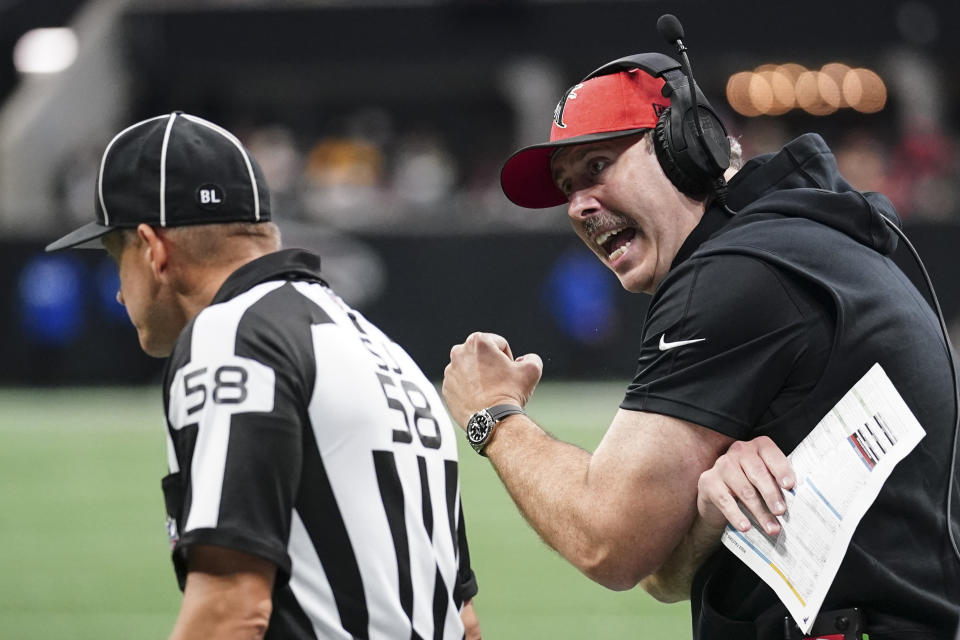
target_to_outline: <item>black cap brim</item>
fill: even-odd
[[[51,252],[69,248],[88,249],[101,249],[104,247],[98,242],[93,242],[117,228],[118,227],[105,226],[97,222],[91,222],[71,232],[45,247],[45,252]]]

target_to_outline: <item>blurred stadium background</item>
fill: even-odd
[[[91,217],[98,154],[114,132],[140,119],[179,108],[212,119],[240,135],[266,171],[285,243],[319,251],[333,287],[401,343],[439,381],[449,348],[475,328],[501,332],[520,350],[543,355],[548,383],[539,390],[530,411],[558,435],[590,449],[602,436],[632,370],[646,299],[624,293],[569,231],[562,211],[530,212],[513,207],[498,191],[499,164],[516,146],[542,140],[562,90],[608,59],[645,50],[669,52],[653,26],[660,13],[673,12],[684,22],[696,78],[750,158],[811,129],[824,135],[851,183],[892,197],[933,278],[954,335],[960,334],[960,281],[955,276],[955,247],[960,246],[959,158],[960,3],[950,0],[917,0],[877,3],[813,0],[787,8],[783,3],[577,0],[40,0],[0,0],[0,363],[0,568],[0,638],[158,638],[170,629],[179,600],[166,552],[159,481],[164,464],[158,384],[161,362],[142,356],[122,308],[115,303],[116,274],[100,251],[45,256],[42,245]],[[659,606],[637,591],[615,594],[593,585],[542,545],[525,525],[485,462],[464,452],[462,481],[469,528],[482,590],[477,605],[490,638],[678,638],[689,636],[687,605]]]

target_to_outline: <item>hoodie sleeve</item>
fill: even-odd
[[[666,279],[652,302],[647,318],[636,374],[620,407],[628,409],[662,414],[684,419],[741,440],[755,436],[757,427],[795,407],[815,385],[826,363],[833,332],[829,304],[804,284],[762,260],[743,255],[723,254],[690,259]]]

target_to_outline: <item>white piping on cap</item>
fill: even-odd
[[[104,217],[104,225],[109,227],[109,216],[103,195],[103,174],[107,156],[111,148],[116,141],[125,134],[135,128],[152,121],[166,117],[168,116],[164,115],[147,119],[134,124],[124,129],[113,137],[106,147],[102,155],[98,177],[97,193]]]
[[[259,191],[254,171],[249,157],[241,142],[232,133],[213,123],[198,117],[192,116],[188,114],[182,114],[183,117],[193,122],[207,127],[222,135],[234,145],[240,152],[244,160],[248,172],[253,192],[255,221],[260,222],[260,216]]]
[[[160,227],[166,227],[165,195],[166,181],[166,162],[168,146],[173,124],[178,114],[175,112],[169,115],[169,119],[166,127],[162,144],[160,164]]]

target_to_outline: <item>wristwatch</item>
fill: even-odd
[[[501,404],[475,412],[469,419],[466,426],[466,432],[467,440],[477,453],[484,455],[483,451],[489,441],[496,423],[511,415],[525,413],[520,406],[509,404]]]

